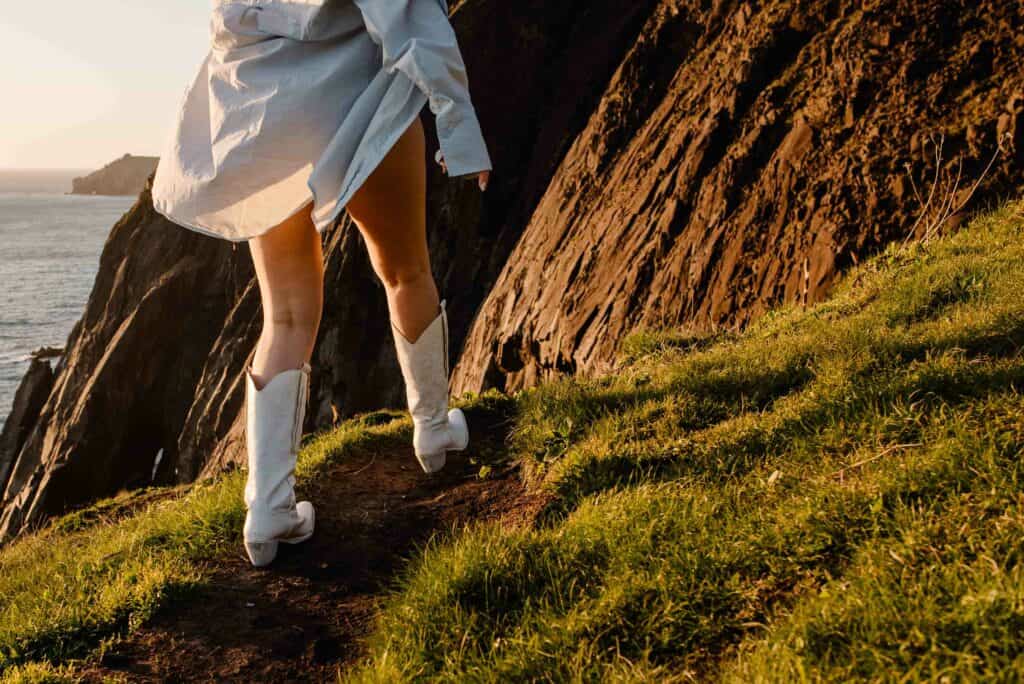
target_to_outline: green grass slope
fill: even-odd
[[[1024,401],[1019,393],[1024,376],[1024,204],[1011,204],[928,246],[892,249],[851,272],[829,301],[812,308],[777,310],[741,334],[640,333],[624,345],[622,368],[609,377],[551,383],[515,396],[516,427],[508,452],[523,461],[531,486],[551,490],[554,500],[535,527],[517,530],[486,524],[438,538],[416,557],[384,604],[366,659],[347,675],[353,681],[676,680],[764,681],[978,679],[1013,681],[1024,672]],[[102,647],[103,640],[132,629],[166,601],[184,600],[207,560],[237,541],[242,518],[240,475],[235,474],[109,523],[61,524],[0,551],[0,665],[8,682],[71,678],[60,663]],[[303,451],[301,477],[309,477],[362,440],[392,439],[409,431],[405,419],[374,426],[358,419],[310,441]],[[501,400],[486,395],[469,403]]]
[[[485,526],[426,550],[381,615],[370,658],[355,678],[374,682],[424,677],[450,681],[583,680],[779,681],[1013,678],[1024,671],[1024,489],[1022,477],[1024,357],[1024,219],[1017,204],[976,221],[965,231],[926,247],[889,251],[853,272],[829,301],[810,309],[777,311],[739,336],[638,335],[625,346],[632,359],[620,373],[600,380],[555,383],[522,395],[514,450],[526,460],[535,486],[549,487],[559,495],[541,527],[512,533]]]

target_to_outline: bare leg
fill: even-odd
[[[416,119],[353,197],[346,208],[366,241],[370,258],[376,273],[385,287],[391,318],[394,324],[409,341],[414,342],[439,313],[439,296],[431,271],[426,239],[426,194],[425,137],[421,122]]]
[[[311,219],[311,204],[266,233],[248,241],[260,288],[263,312],[263,328],[252,359],[253,378],[260,389],[280,371],[298,368],[310,360],[322,314],[324,269],[321,239]]]
[[[448,409],[448,362],[447,319],[440,308],[437,288],[432,277],[426,239],[425,216],[426,167],[424,159],[425,143],[422,125],[417,118],[407,129],[349,203],[347,209],[364,237],[375,270],[386,289],[396,352],[405,383],[407,403],[412,418],[414,453],[425,473],[435,473],[445,465],[447,452],[466,449],[469,438],[468,427],[461,409]]]

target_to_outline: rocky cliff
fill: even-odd
[[[890,240],[956,225],[960,211],[1020,187],[1024,154],[1024,10],[1022,4],[974,0],[894,0],[810,2],[672,1],[660,2],[610,82],[584,130],[575,139],[476,318],[454,375],[455,390],[516,389],[556,373],[593,371],[609,360],[618,341],[634,328],[684,325],[703,329],[742,324],[774,303],[819,301],[842,269]],[[986,176],[985,169],[997,151],[1001,137],[1004,150]],[[967,201],[979,178],[979,192]]]
[[[843,268],[894,238],[949,229],[969,209],[1021,189],[1024,178],[1024,12],[1018,4],[983,0],[831,0],[827,2],[651,0],[570,7],[559,3],[482,1],[458,5],[453,18],[468,64],[474,95],[495,163],[494,180],[483,196],[469,183],[447,181],[430,163],[429,236],[436,279],[449,302],[453,348],[463,350],[453,373],[453,389],[517,388],[558,372],[593,372],[611,359],[617,341],[639,326],[738,326],[778,301],[806,302],[820,298]],[[238,462],[242,452],[240,372],[259,332],[259,303],[247,251],[173,226],[153,212],[147,190],[111,234],[85,314],[72,333],[45,402],[25,409],[10,446],[0,519],[0,538],[61,510],[154,477],[157,482],[187,481]],[[366,408],[402,405],[402,386],[393,355],[383,292],[375,281],[357,231],[344,219],[324,234],[327,268],[325,313],[315,354],[308,430]]]
[[[154,171],[158,162],[158,157],[135,156],[126,154],[96,171],[85,176],[74,178],[72,182],[72,194],[108,195],[137,195],[142,191],[147,179]]]

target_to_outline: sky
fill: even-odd
[[[0,168],[51,168],[96,169],[126,153],[158,156],[186,89],[201,64],[208,47],[210,0],[53,0],[21,2],[2,0],[3,10],[0,14],[0,101]]]

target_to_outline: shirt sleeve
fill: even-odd
[[[408,77],[427,96],[430,109],[435,116],[440,147],[450,176],[458,177],[493,169],[476,113],[470,98],[466,68],[443,2],[436,0],[355,0],[371,38],[382,47],[384,67],[389,70],[397,69]]]

